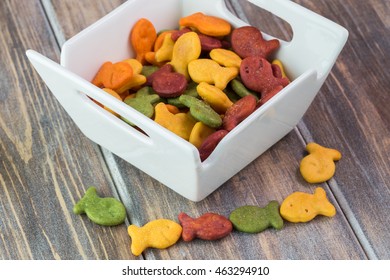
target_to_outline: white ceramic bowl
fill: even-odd
[[[158,30],[177,28],[179,18],[196,12],[201,12],[227,19],[235,28],[247,24],[230,13],[222,0],[129,0],[116,9],[66,42],[62,48],[60,65],[32,50],[27,50],[27,56],[48,87],[84,134],[93,141],[109,150],[193,202],[202,200],[292,130],[301,119],[328,75],[347,39],[349,33],[344,28],[288,0],[249,0],[254,4],[272,13],[288,22],[293,29],[293,39],[289,42],[281,41],[281,46],[276,55],[283,63],[293,81],[275,96],[246,119],[223,139],[208,159],[201,163],[198,151],[194,146],[93,85],[89,82],[104,61],[114,62],[134,56],[128,42],[128,35],[135,22],[142,17],[149,19]],[[88,96],[102,103],[141,128],[147,135],[141,133],[121,120],[95,104]],[[270,35],[264,34],[264,38],[271,39]]]

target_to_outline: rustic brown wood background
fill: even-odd
[[[390,2],[385,0],[316,0],[295,0],[300,4],[342,25],[350,32],[348,41],[328,78],[306,114],[295,129],[206,199],[198,203],[188,201],[122,160],[88,140],[79,130],[34,70],[24,54],[27,49],[33,49],[58,62],[61,46],[65,41],[121,4],[120,0],[79,1],[75,0],[34,0],[28,1],[0,0],[0,255],[1,259],[390,259],[390,175],[390,94],[390,39]],[[294,191],[312,192],[315,186],[304,182],[298,172],[299,161],[305,155],[304,146],[311,141],[341,150],[343,157],[338,163],[335,177],[322,185],[338,211],[334,218],[318,217],[310,223],[300,224],[285,223],[285,227],[279,231],[269,229],[259,234],[247,234],[235,232],[221,240],[213,242],[198,240],[188,243],[182,241],[166,250],[149,249],[136,258],[131,253],[127,226],[131,223],[140,225],[157,218],[177,219],[178,212],[184,211],[195,217],[210,211],[227,216],[234,208],[247,204],[263,206],[269,201],[275,199],[279,201]],[[114,196],[123,200],[128,212],[127,223],[116,227],[103,227],[93,224],[84,216],[72,214],[73,205],[90,185],[95,185],[102,196]],[[285,23],[242,0],[231,1],[226,4],[238,16],[268,33],[283,39],[292,38],[291,29]]]

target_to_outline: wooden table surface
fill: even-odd
[[[33,0],[29,1],[3,0],[0,4],[0,216],[0,259],[390,259],[390,175],[390,94],[390,39],[390,2],[385,0],[317,0],[293,0],[349,29],[349,38],[329,76],[307,112],[294,130],[204,200],[197,203],[189,201],[85,137],[44,84],[25,56],[26,49],[33,49],[58,62],[61,48],[64,42],[121,4],[121,0]],[[127,226],[131,224],[142,225],[154,219],[163,218],[177,220],[177,216],[182,210],[195,218],[206,212],[214,212],[227,216],[236,208],[243,205],[263,206],[271,200],[281,201],[294,191],[313,192],[318,185],[323,187],[338,213],[332,218],[320,216],[308,223],[286,223],[281,231],[270,229],[258,234],[246,234],[235,231],[225,238],[217,241],[196,240],[188,243],[181,241],[166,250],[148,249],[139,257],[134,257],[130,250],[131,240],[127,233]],[[113,227],[98,226],[83,216],[73,214],[72,207],[90,185],[96,186],[100,195],[118,197],[126,207],[128,216],[125,224]],[[311,141],[340,150],[343,157],[336,165],[336,175],[324,184],[309,184],[304,181],[298,171],[300,161],[305,154],[305,145]],[[280,20],[243,1],[226,1],[229,9],[247,22],[281,39],[291,38],[291,29]]]

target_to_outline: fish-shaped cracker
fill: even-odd
[[[123,204],[118,200],[112,197],[106,197],[102,198],[97,195],[97,191],[95,187],[89,187],[84,195],[81,200],[77,202],[72,211],[76,214],[83,214],[85,213],[90,220],[97,224],[105,226],[112,226],[117,225],[123,223],[126,217],[126,210]]]
[[[229,218],[233,225],[236,230],[248,233],[258,233],[270,227],[277,229],[281,229],[283,226],[283,220],[279,213],[279,205],[277,201],[271,201],[263,208],[256,206],[249,205],[240,207],[236,209],[230,214]]]
[[[310,194],[302,192],[295,192],[285,198],[281,205],[280,209],[280,213],[283,218],[288,221],[293,222],[307,222],[313,219],[318,215],[322,215],[330,217],[334,216],[336,213],[335,207],[331,204],[327,198],[325,190],[318,186],[315,190],[314,194]]]
[[[205,240],[216,240],[222,238],[226,236],[231,232],[233,228],[231,222],[225,217],[218,214],[212,213],[207,213],[195,219],[182,212],[179,214],[178,218],[183,228],[182,237],[183,241],[190,241],[197,238]]]
[[[179,239],[181,235],[182,231],[182,227],[177,223],[171,220],[167,219],[159,219],[149,222],[142,227],[138,227],[134,225],[130,225],[128,228],[128,233],[130,236],[132,241],[131,244],[131,250],[134,255],[138,256],[147,248],[151,248],[164,249],[176,243]]]
[[[310,153],[302,159],[300,163],[300,172],[303,177],[307,182],[312,183],[321,183],[326,181],[333,177],[336,170],[336,166],[334,162],[340,160],[342,156],[340,152],[334,149],[324,147],[316,143],[312,142],[306,145],[306,150]]]

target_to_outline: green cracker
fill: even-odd
[[[126,210],[123,204],[118,200],[112,197],[108,197],[102,198],[97,195],[96,187],[89,187],[85,194],[79,202],[77,202],[72,211],[76,214],[86,214],[89,219],[93,222],[100,225],[107,226],[114,226],[123,223],[126,217]]]
[[[279,212],[279,205],[277,201],[271,201],[268,205],[263,208],[256,206],[243,206],[236,209],[230,214],[229,219],[233,225],[236,230],[248,233],[257,233],[261,232],[270,227],[277,229],[281,229],[283,226],[283,220]]]

